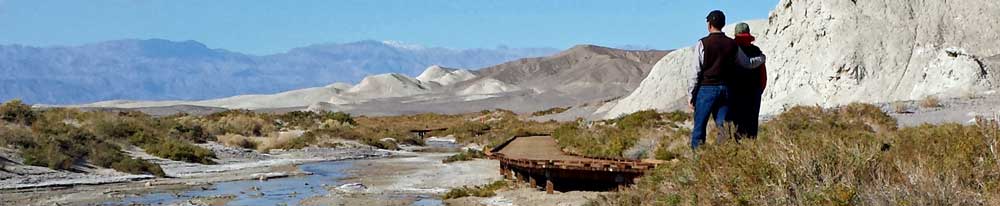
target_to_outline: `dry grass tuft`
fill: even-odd
[[[906,103],[902,102],[895,102],[891,105],[892,107],[894,112],[898,114],[912,113],[908,110],[910,109],[908,105]]]
[[[814,107],[796,107],[763,124],[760,137],[756,139],[705,146],[689,155],[672,155],[679,161],[664,164],[643,178],[634,186],[600,198],[593,202],[598,205],[996,205],[1000,203],[1000,158],[997,153],[998,127],[996,123],[983,120],[977,125],[944,124],[905,128],[895,128],[895,121],[873,105],[855,104],[841,108],[825,109]],[[672,141],[688,141],[688,138],[676,138]]]
[[[256,149],[261,142],[253,138],[244,136],[237,134],[227,134],[223,135],[217,137],[218,141],[224,145],[228,146],[249,149]]]
[[[926,108],[935,108],[940,107],[942,106],[939,99],[936,97],[932,96],[928,96],[923,99],[922,99],[920,103],[921,107]]]

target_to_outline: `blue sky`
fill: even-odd
[[[363,40],[393,40],[416,44],[454,48],[491,48],[503,45],[514,47],[541,47],[566,48],[583,43],[610,46],[634,45],[665,49],[687,46],[705,33],[704,17],[712,8],[726,11],[730,21],[764,19],[779,0],[625,0],[621,1],[561,0],[462,0],[458,1],[434,0],[256,0],[252,1],[234,0],[0,0],[0,44],[17,44],[37,46],[73,45],[128,38],[140,39],[159,38],[173,40],[196,40],[213,47],[254,54],[269,54],[317,43],[339,43]]]

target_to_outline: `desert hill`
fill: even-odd
[[[552,49],[523,49],[502,47],[494,49],[453,49],[407,45],[391,42],[365,41],[337,44],[319,44],[292,49],[287,52],[267,55],[253,55],[213,48],[196,41],[174,41],[158,39],[140,40],[128,39],[74,46],[36,47],[17,45],[0,45],[0,88],[0,102],[17,98],[33,104],[75,104],[118,99],[141,100],[178,100],[193,101],[247,94],[268,94],[310,87],[319,87],[335,82],[356,83],[366,76],[387,73],[415,75],[432,64],[466,68],[481,68],[520,58],[549,55],[559,51]]]
[[[368,76],[356,85],[337,84],[321,87],[296,90],[270,95],[249,95],[202,101],[109,101],[75,106],[82,107],[136,108],[184,105],[237,109],[284,110],[296,110],[300,109],[344,111],[362,115],[390,115],[431,112],[442,113],[460,113],[500,108],[521,112],[531,112],[556,107],[572,106],[615,98],[628,94],[649,72],[654,61],[660,59],[668,51],[630,51],[583,44],[549,57],[522,59],[474,71],[443,67],[435,65],[427,68],[416,78],[397,73],[391,73]]]

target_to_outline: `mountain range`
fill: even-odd
[[[525,57],[543,56],[558,52],[554,49],[538,48],[455,49],[406,45],[395,42],[365,41],[340,44],[320,44],[292,49],[284,53],[260,56],[210,48],[196,41],[181,42],[158,39],[143,40],[119,40],[77,46],[39,47],[16,45],[0,45],[0,90],[0,101],[18,98],[30,103],[55,104],[72,104],[121,99],[138,100],[200,100],[248,94],[267,94],[309,87],[318,87],[336,82],[353,83],[368,75],[387,73],[415,75],[428,66],[435,65],[464,68],[481,68]]]
[[[247,95],[200,101],[107,101],[75,106],[80,107],[124,108],[160,108],[185,105],[216,108],[268,110],[323,110],[342,111],[360,115],[394,115],[432,112],[449,114],[480,111],[490,109],[505,109],[517,112],[531,112],[551,108],[602,102],[628,94],[647,76],[654,63],[670,52],[653,50],[641,51],[624,50],[591,45],[580,45],[550,56],[520,59],[477,70],[452,68],[435,65],[427,68],[416,78],[401,73],[389,73],[367,76],[356,85],[338,84],[290,91],[268,95]]]

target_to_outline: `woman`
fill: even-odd
[[[737,80],[732,82],[733,97],[733,101],[730,101],[730,113],[733,121],[737,129],[736,133],[737,139],[742,138],[756,138],[758,131],[758,125],[761,97],[766,85],[767,78],[765,65],[761,64],[759,67],[748,70],[739,71],[742,73],[736,76]],[[760,48],[753,44],[755,37],[751,35],[749,25],[745,23],[740,23],[735,26],[735,40],[746,55],[751,58],[764,55]]]

